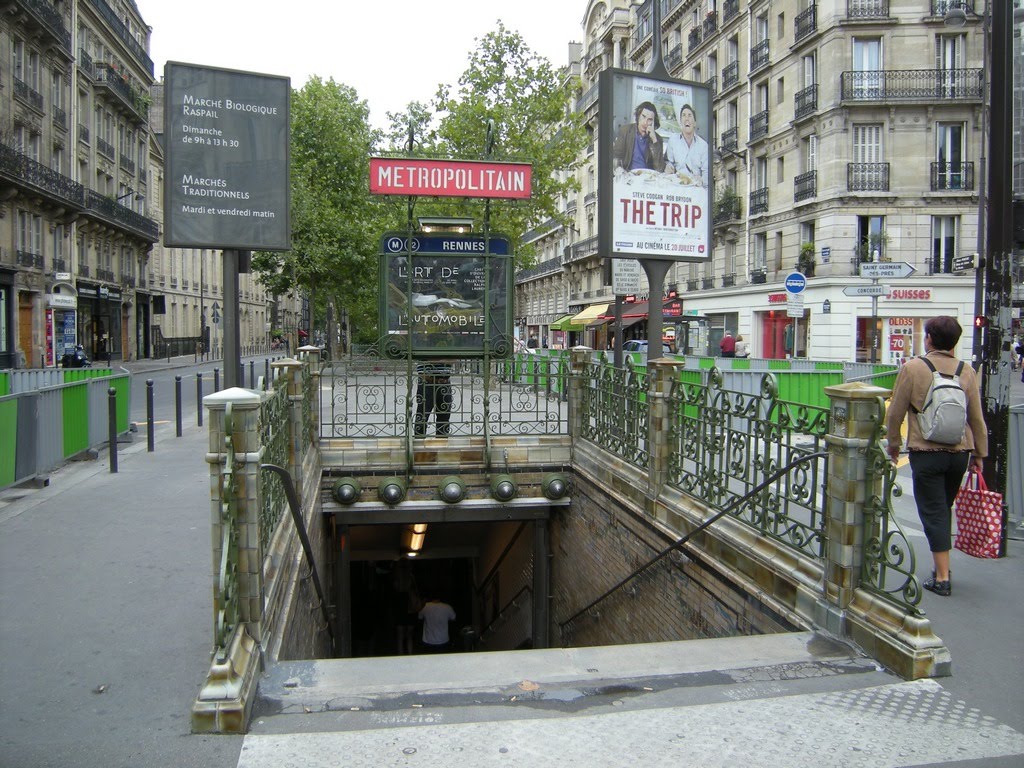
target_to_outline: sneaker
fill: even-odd
[[[923,582],[923,588],[940,596],[951,596],[951,583],[949,580],[945,581],[936,581],[934,575]]]

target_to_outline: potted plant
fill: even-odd
[[[886,246],[889,241],[889,236],[884,230],[879,233],[871,234],[866,240],[862,241],[857,245],[856,250],[860,262],[869,262],[874,260],[874,254],[876,250],[879,254],[878,261],[890,261],[890,259],[886,254]]]
[[[740,218],[740,199],[735,190],[730,187],[723,187],[720,191],[714,203],[713,215],[713,219],[715,223],[734,220]]]
[[[800,247],[797,263],[797,269],[805,275],[809,277],[814,275],[815,265],[815,255],[816,251],[814,242],[805,242]]]

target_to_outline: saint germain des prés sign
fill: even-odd
[[[254,250],[290,250],[289,190],[290,86],[289,78],[170,62],[165,65],[165,120],[166,154],[164,242],[167,246]]]

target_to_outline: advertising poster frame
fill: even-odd
[[[600,133],[599,137],[598,200],[599,247],[601,254],[612,258],[653,259],[676,262],[708,262],[712,257],[714,182],[712,171],[713,139],[708,139],[712,120],[711,89],[700,83],[651,75],[612,67],[601,72],[599,83]],[[696,138],[684,144],[680,111],[689,104],[696,117]],[[657,141],[646,135],[651,129],[657,132]],[[642,161],[646,167],[630,168]],[[670,159],[681,167],[670,166]]]

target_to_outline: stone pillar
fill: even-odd
[[[570,349],[570,367],[568,407],[568,426],[570,435],[578,437],[582,432],[583,419],[587,416],[583,407],[585,389],[590,385],[587,376],[587,368],[590,363],[592,355],[592,350],[584,345]]]
[[[653,501],[658,498],[669,477],[670,458],[678,448],[671,443],[671,422],[677,415],[672,412],[669,400],[674,382],[678,381],[679,371],[685,367],[684,361],[665,358],[648,361],[647,395],[648,411],[648,424],[647,443],[649,456],[648,475],[648,499]]]
[[[826,544],[824,567],[823,602],[819,604],[817,619],[820,625],[837,634],[842,634],[843,615],[853,599],[854,591],[860,584],[864,558],[865,532],[865,506],[871,496],[882,493],[882,477],[868,478],[869,448],[885,415],[882,400],[890,390],[857,382],[824,388],[831,401],[830,423],[826,441],[830,455],[826,492],[827,499],[825,528]]]

